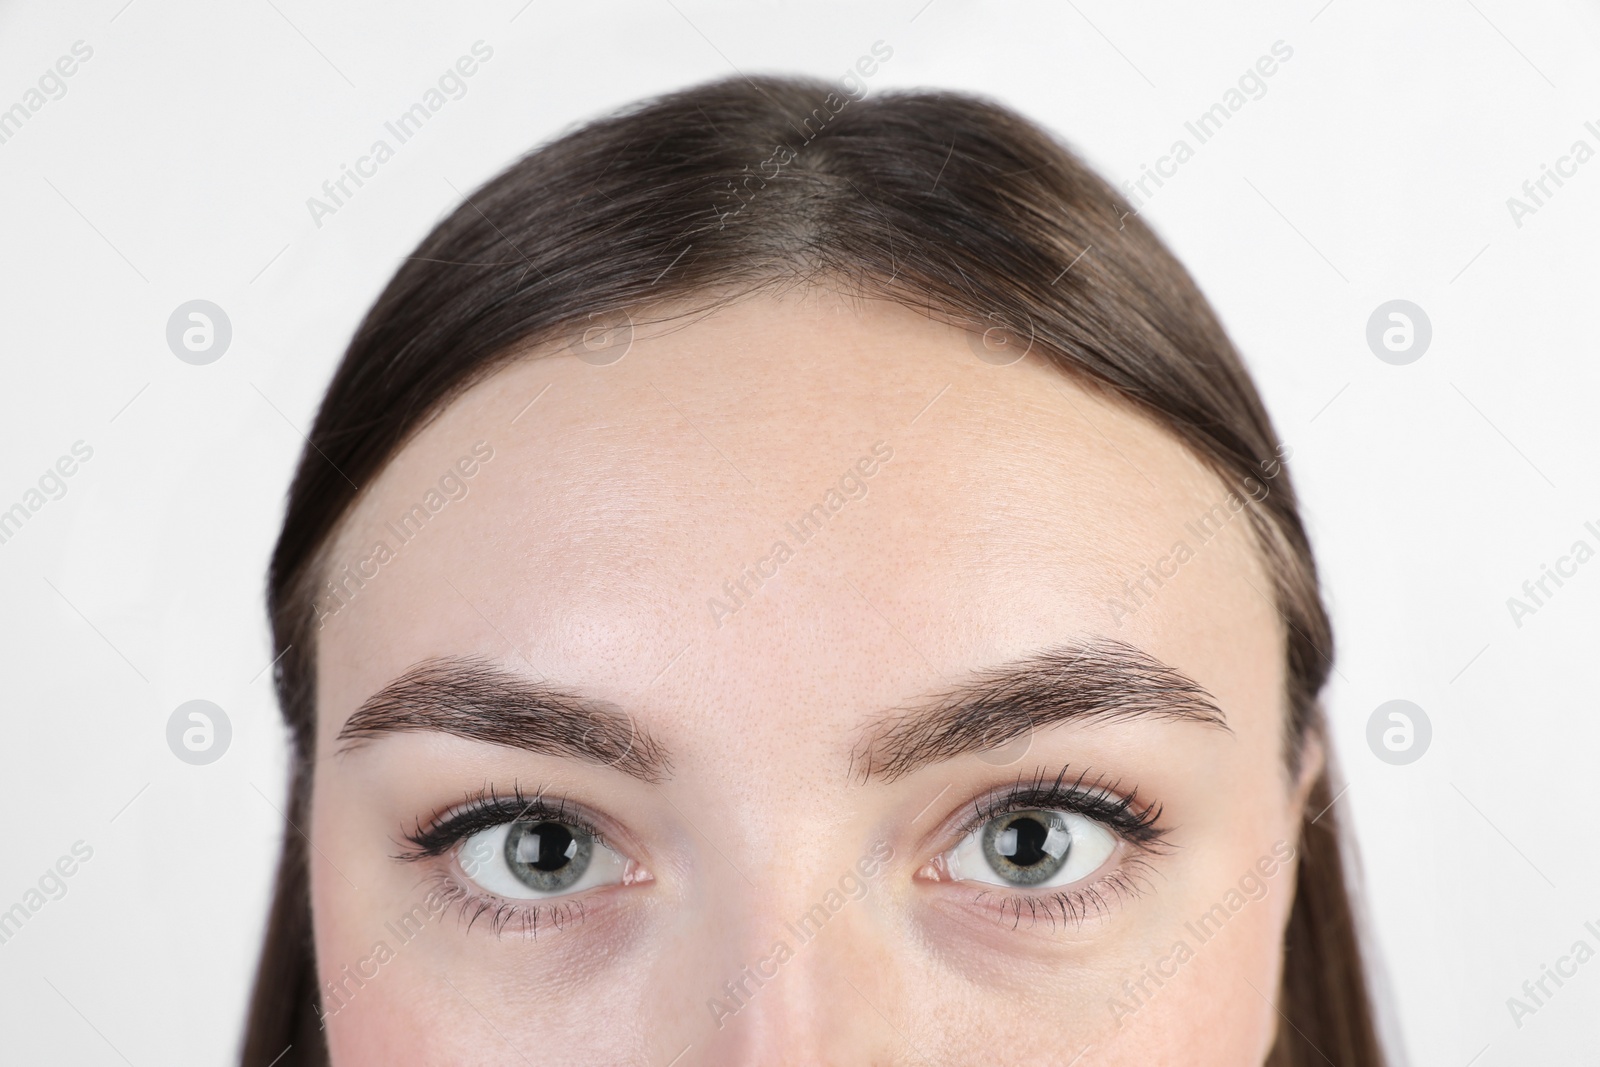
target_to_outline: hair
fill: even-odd
[[[1319,695],[1331,665],[1332,635],[1311,550],[1275,432],[1245,367],[1194,281],[1125,200],[1060,142],[1011,110],[971,94],[888,90],[869,99],[817,79],[731,78],[657,97],[574,129],[522,158],[448,214],[403,264],[359,326],[327,390],[293,480],[267,583],[277,692],[292,738],[288,826],[243,1046],[245,1067],[325,1064],[308,887],[306,826],[315,743],[316,595],[325,584],[324,557],[344,515],[399,448],[463,391],[542,343],[698,300],[708,310],[759,292],[808,284],[901,303],[947,323],[996,336],[1132,407],[1177,437],[1229,487],[1272,485],[1246,508],[1285,634],[1284,759],[1292,779],[1308,740],[1325,732]],[[1327,763],[1311,788],[1298,851],[1297,886],[1286,930],[1273,1067],[1333,1062],[1352,1067],[1382,1064]]]

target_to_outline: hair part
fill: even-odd
[[[289,819],[305,826],[315,745],[316,601],[326,551],[355,501],[405,442],[462,392],[545,341],[669,308],[714,307],[763,290],[813,284],[898,302],[968,330],[999,330],[1077,380],[1127,403],[1182,440],[1229,489],[1250,495],[1249,518],[1286,636],[1284,767],[1293,780],[1308,737],[1323,731],[1319,697],[1334,655],[1331,628],[1280,444],[1245,366],[1191,277],[1119,194],[1044,130],[995,102],[951,92],[888,91],[868,99],[844,98],[822,80],[762,77],[726,79],[655,98],[578,128],[522,158],[449,214],[402,265],[360,325],[328,388],[294,477],[267,584],[279,699],[293,738]],[[1275,1066],[1382,1064],[1333,810],[1303,828],[1295,899],[1288,927]],[[304,840],[290,827],[250,1013],[242,1062],[263,1067],[294,1046],[278,1067],[326,1062],[315,1013],[316,980]],[[1332,792],[1324,770],[1311,792],[1310,810],[1326,809]]]

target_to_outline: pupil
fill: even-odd
[[[1013,821],[1008,828],[1015,833],[1015,848],[1013,854],[1007,857],[1014,864],[1021,867],[1031,867],[1050,857],[1043,847],[1048,834],[1048,827],[1030,816]]]
[[[593,839],[582,831],[561,823],[548,821],[532,822],[513,822],[505,840],[504,857],[512,873],[530,889],[553,893],[564,891],[579,883],[590,865],[596,845]]]
[[[992,820],[983,831],[981,847],[990,868],[1009,884],[1018,886],[1041,885],[1051,880],[1066,867],[1072,844],[1072,834],[1061,814],[1044,811],[1027,811]]]
[[[535,869],[547,872],[557,870],[569,863],[574,837],[566,827],[555,823],[541,823],[534,826],[518,843],[518,859]]]

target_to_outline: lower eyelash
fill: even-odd
[[[582,921],[585,916],[584,902],[580,899],[571,901],[557,899],[549,902],[535,903],[509,900],[475,892],[447,873],[439,872],[432,877],[436,896],[445,909],[455,909],[459,923],[464,923],[467,933],[482,918],[498,939],[509,928],[529,939],[536,938],[540,924],[560,930],[567,925]]]
[[[1013,930],[1019,928],[1026,913],[1030,926],[1047,920],[1053,930],[1058,922],[1065,928],[1078,928],[1091,919],[1107,914],[1117,900],[1135,898],[1147,889],[1152,868],[1144,858],[1136,855],[1130,857],[1119,867],[1087,886],[1048,894],[1024,894],[986,890],[979,892],[974,899],[974,905],[983,904],[986,898],[998,898],[986,906],[999,913],[1001,921],[1010,916]]]

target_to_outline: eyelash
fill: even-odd
[[[484,919],[497,938],[509,927],[515,927],[523,936],[535,938],[541,923],[559,930],[568,924],[581,921],[585,916],[583,900],[537,903],[513,901],[490,895],[484,895],[463,885],[455,878],[443,872],[436,872],[431,879],[442,906],[457,910],[459,921],[464,922],[468,933],[480,918]]]
[[[580,814],[569,809],[565,799],[547,800],[542,787],[530,797],[515,783],[510,795],[500,794],[491,783],[446,812],[430,817],[426,825],[419,819],[412,830],[401,835],[410,846],[394,857],[405,862],[418,862],[445,855],[475,833],[514,821],[532,819],[559,822],[582,831],[600,844],[606,844],[605,835]],[[584,900],[543,902],[512,901],[468,887],[453,872],[435,871],[431,877],[438,898],[446,908],[455,908],[468,933],[479,919],[485,919],[497,938],[509,927],[516,926],[524,936],[535,937],[541,922],[559,929],[585,917]]]
[[[1051,779],[1041,770],[1032,780],[1021,778],[1005,789],[974,799],[971,812],[950,831],[959,840],[1006,814],[1032,809],[1071,812],[1099,821],[1135,850],[1115,870],[1087,885],[1040,894],[987,890],[976,893],[973,903],[986,905],[1019,927],[1026,912],[1030,925],[1041,921],[1075,927],[1108,911],[1117,899],[1137,897],[1152,870],[1149,858],[1167,851],[1170,829],[1160,823],[1161,805],[1140,803],[1137,789],[1121,794],[1116,783],[1091,782],[1088,770],[1069,781],[1065,767]],[[402,837],[410,845],[394,858],[413,863],[445,855],[473,834],[511,821],[536,819],[565,823],[605,844],[605,835],[580,813],[570,810],[564,798],[547,799],[542,788],[529,797],[516,783],[508,796],[489,784],[444,813],[420,820]],[[514,925],[526,936],[535,937],[541,922],[560,928],[585,916],[583,900],[537,903],[512,901],[471,889],[453,874],[441,871],[432,875],[439,900],[456,910],[468,929],[484,918],[497,937]]]
[[[1045,893],[981,890],[974,896],[973,904],[984,904],[1019,928],[1026,912],[1030,925],[1041,921],[1075,927],[1108,911],[1118,899],[1135,897],[1144,890],[1152,869],[1149,858],[1170,851],[1170,829],[1159,822],[1163,808],[1157,803],[1141,804],[1136,789],[1121,794],[1118,783],[1106,784],[1091,780],[1091,773],[1086,770],[1070,781],[1065,767],[1051,779],[1042,770],[1031,780],[1019,778],[1012,786],[976,799],[971,812],[951,830],[957,841],[981,829],[990,821],[1014,812],[1032,810],[1072,812],[1100,822],[1134,850],[1116,869],[1088,884]]]
[[[414,848],[398,858],[414,860],[442,855],[471,834],[512,821],[536,819],[563,823],[581,830],[604,845],[604,835],[579,812],[569,811],[565,799],[547,800],[542,788],[529,797],[514,783],[510,796],[499,794],[491,783],[481,790],[464,798],[463,802],[441,814],[431,817],[426,826],[419,820],[413,830],[402,835]]]

